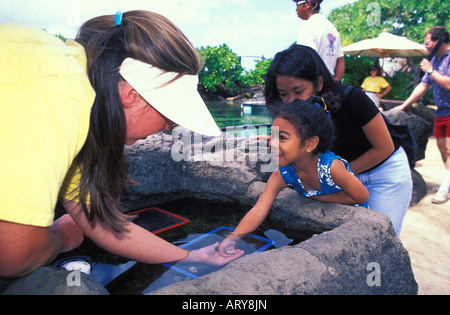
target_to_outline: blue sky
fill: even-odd
[[[298,26],[303,22],[296,16],[295,3],[291,0],[120,0],[0,0],[0,22],[24,24],[44,29],[53,34],[60,34],[73,39],[81,23],[97,15],[112,14],[119,10],[126,11],[136,9],[143,9],[159,13],[167,17],[179,27],[192,42],[195,47],[208,46],[217,46],[225,43],[237,54],[243,56],[259,56],[272,57],[275,53],[288,47],[296,40]],[[324,0],[322,7],[322,12],[326,17],[332,9],[348,3],[352,3],[356,0]],[[243,58],[243,65],[248,68],[252,67],[254,58]]]

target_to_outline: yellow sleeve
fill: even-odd
[[[58,197],[77,202],[80,202],[79,193],[79,186],[81,178],[81,166],[74,164],[70,168],[66,176],[62,185]],[[89,194],[87,197],[87,202],[89,205]]]
[[[95,94],[87,78],[84,52],[81,46],[73,42],[66,45],[58,38],[43,31],[24,26],[0,23],[0,61],[2,68],[0,79],[0,146],[3,150],[0,156],[0,220],[29,225],[45,227],[52,225],[58,193],[71,164],[85,142],[89,128],[89,117]]]

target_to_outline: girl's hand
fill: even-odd
[[[235,249],[235,245],[238,237],[232,234],[222,241],[218,247],[218,250],[221,256],[222,255],[224,257],[229,257],[234,255],[236,251]]]

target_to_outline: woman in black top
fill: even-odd
[[[295,99],[305,100],[310,97],[316,98],[318,102],[325,102],[336,128],[336,138],[332,148],[333,152],[350,162],[353,171],[368,189],[370,194],[369,207],[374,210],[390,217],[396,232],[399,236],[403,219],[409,206],[412,192],[412,181],[407,157],[403,149],[398,144],[394,144],[383,118],[377,107],[360,88],[353,88],[344,101],[343,96],[344,85],[335,82],[319,55],[311,48],[300,45],[295,45],[277,54],[268,70],[265,91],[267,107],[272,112],[282,103],[287,103]]]

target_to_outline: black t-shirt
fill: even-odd
[[[362,129],[365,125],[371,121],[374,117],[380,113],[379,109],[361,89],[355,86],[350,93],[346,101],[344,100],[339,111],[332,116],[336,131],[336,139],[333,146],[332,151],[349,162],[351,162],[358,158],[372,147]]]

